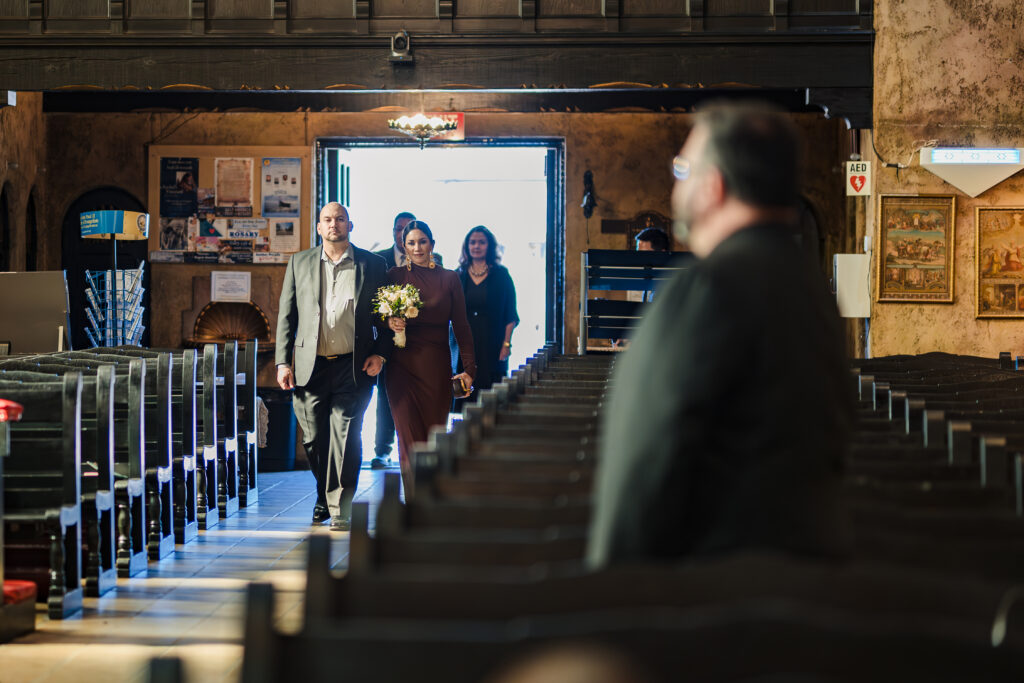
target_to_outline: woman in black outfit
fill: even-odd
[[[468,321],[472,330],[477,368],[473,392],[468,398],[455,401],[454,411],[461,412],[463,401],[475,402],[478,390],[488,389],[508,373],[508,358],[510,354],[512,332],[520,320],[517,314],[515,287],[507,269],[498,263],[496,239],[489,229],[481,225],[471,229],[464,239],[458,271],[466,301]]]

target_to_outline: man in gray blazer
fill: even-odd
[[[280,298],[276,345],[277,379],[282,389],[294,389],[293,404],[317,487],[317,499],[312,517],[315,524],[331,519],[331,530],[348,530],[361,461],[361,424],[373,385],[393,347],[393,337],[372,313],[372,300],[378,288],[386,284],[386,266],[382,258],[352,245],[349,239],[352,226],[346,207],[332,202],[321,209],[317,229],[322,245],[294,254],[288,264]]]

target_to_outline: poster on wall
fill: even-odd
[[[292,253],[299,250],[299,242],[298,219],[270,219],[269,239],[271,251]]]
[[[262,204],[262,216],[267,217],[300,217],[300,209],[301,179],[301,158],[263,158],[261,170]]]
[[[195,158],[187,158],[161,157],[160,162],[160,216],[168,218],[188,217],[197,213],[198,203],[199,160]]]
[[[976,212],[976,283],[977,318],[1024,318],[1024,233],[1024,207],[977,207]]]
[[[235,217],[251,217],[253,213],[252,188],[252,158],[216,158],[214,166],[215,212],[216,216]]]
[[[215,193],[214,188],[204,188],[200,187],[197,191],[198,205],[198,211],[200,214],[207,213],[213,213],[215,210]]]
[[[883,195],[880,202],[879,219],[878,302],[948,303],[953,301],[954,266],[955,202],[953,195],[912,196],[902,195]]]
[[[159,224],[159,244],[160,250],[175,251],[182,251],[187,248],[188,240],[188,218],[184,217],[165,217],[161,216]]]

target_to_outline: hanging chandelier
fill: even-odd
[[[402,116],[396,119],[390,119],[386,122],[389,128],[410,136],[419,142],[420,149],[424,148],[426,142],[434,137],[456,129],[458,125],[457,117],[430,116],[429,118],[422,113],[418,113],[413,116]]]

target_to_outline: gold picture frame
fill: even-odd
[[[1024,207],[977,207],[975,211],[976,247],[975,271],[976,291],[976,318],[1024,318],[1024,244]]]
[[[876,287],[876,301],[883,302],[950,303],[954,300],[955,273],[954,260],[956,211],[954,195],[883,195],[879,197]]]

